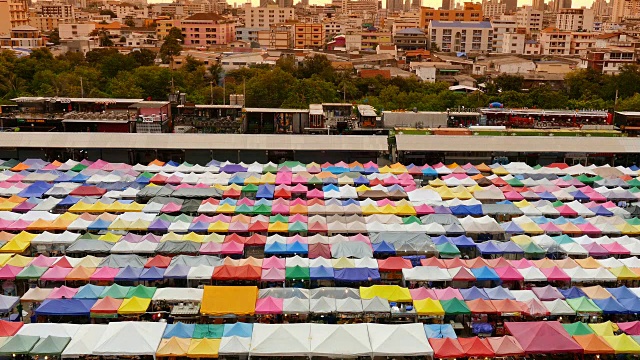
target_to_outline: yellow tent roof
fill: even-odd
[[[413,302],[415,310],[418,315],[427,315],[444,316],[445,312],[440,302],[441,301],[430,299],[432,298],[427,298],[423,300],[414,300]]]
[[[355,268],[355,262],[351,259],[344,257],[340,257],[340,258],[331,260],[332,264],[333,269],[351,268]]]
[[[271,223],[269,224],[268,228],[268,232],[288,232],[288,224],[280,221],[275,221],[277,222]]]
[[[614,225],[618,230],[620,230],[623,235],[635,235],[640,234],[640,230],[637,228],[625,222],[626,223]]]
[[[386,165],[382,167],[381,167],[378,169],[379,173],[392,173],[392,169],[388,166]]]
[[[257,185],[261,183],[261,179],[258,177],[252,175],[246,178],[245,177],[244,184],[246,185],[250,184]]]
[[[517,236],[512,236],[510,240],[515,243],[519,245],[526,245],[532,242],[532,240],[530,236],[526,235],[515,235]]]
[[[543,234],[544,232],[539,226],[539,225],[532,221],[531,222],[519,223],[518,225],[525,233],[530,234]]]
[[[473,198],[473,195],[464,187],[461,186],[451,189],[453,196],[459,199],[469,199]]]
[[[30,245],[30,241],[28,241],[16,240],[15,238],[5,244],[1,249],[0,247],[0,252],[9,253],[21,253],[25,251]]]
[[[513,203],[516,207],[521,208],[532,205],[532,204],[525,199],[520,201],[514,202]]]
[[[118,314],[127,315],[141,314],[146,312],[151,302],[151,299],[146,299],[133,296],[132,298],[124,299],[122,303],[118,309]]]
[[[396,214],[397,212],[397,211],[396,207],[389,205],[391,204],[387,204],[383,206],[377,208],[379,213],[386,214]]]
[[[275,184],[276,176],[275,174],[271,173],[266,173],[261,176],[260,181],[261,184]]]
[[[356,191],[359,193],[367,191],[371,189],[371,188],[365,185],[361,185],[357,187],[356,186]]]
[[[253,315],[255,311],[255,305],[258,294],[258,288],[255,286],[205,286],[200,312],[204,315],[209,315],[218,316],[231,314],[242,315]]]
[[[89,210],[92,204],[85,203],[84,201],[80,201],[76,203],[69,208],[68,211],[73,212],[85,212]]]
[[[428,183],[429,185],[435,187],[439,187],[446,186],[446,183],[442,180],[439,178],[435,178],[437,179],[429,180]]]
[[[213,233],[206,235],[202,240],[203,243],[210,242],[223,243],[225,238],[225,236],[221,234]]]
[[[228,223],[221,221],[217,221],[215,222],[210,224],[208,228],[209,233],[210,232],[228,232],[229,228],[229,223]]]
[[[640,345],[636,342],[630,336],[625,334],[623,334],[616,336],[608,335],[603,337],[608,344],[613,348],[616,354],[635,354],[640,353]]]
[[[235,206],[225,203],[226,204],[219,205],[216,210],[219,213],[231,213],[231,214],[235,212]]]
[[[95,203],[90,205],[86,211],[91,212],[97,212],[101,213],[107,211],[107,206],[108,208],[109,204],[106,204],[100,201],[98,201]]]
[[[205,338],[201,339],[191,339],[191,340],[187,354],[188,357],[197,358],[217,358],[220,345],[222,339],[216,339]]]
[[[600,323],[592,323],[588,324],[594,332],[596,335],[605,336],[613,336],[614,332],[618,331],[618,326],[614,323],[610,321],[606,321],[608,322]]]
[[[20,255],[14,255],[12,258],[7,261],[6,261],[4,265],[9,265],[19,267],[26,267],[33,259],[33,257],[28,257]],[[12,254],[7,254],[10,255]]]
[[[13,202],[2,199],[2,201],[0,201],[0,211],[11,211],[14,207],[18,205],[18,203]]]
[[[446,187],[442,186],[444,187],[431,188],[434,190],[440,195],[443,200],[449,200],[454,198],[455,197],[456,197],[454,193],[452,192],[450,188]]]
[[[504,167],[500,166],[493,169],[492,170],[493,173],[500,176],[506,175],[510,174],[509,173]]]
[[[39,218],[27,226],[27,229],[32,230],[51,230],[52,226],[52,221],[44,220],[46,219]]]
[[[134,201],[134,202],[127,204],[125,204],[126,210],[124,211],[131,212],[141,212],[145,205],[144,204],[140,204]]]
[[[404,204],[400,205],[396,204],[397,205],[395,209],[396,211],[395,213],[399,215],[416,215],[416,211],[415,211],[414,207],[409,204]]]
[[[466,187],[467,191],[472,192],[470,193],[475,193],[476,191],[480,191],[484,189],[476,183],[475,185]]]
[[[601,267],[600,263],[592,257],[590,255],[590,257],[583,259],[575,259],[575,262],[580,266],[585,269],[596,269]]]
[[[130,224],[130,230],[135,230],[139,231],[143,230],[147,230],[151,222],[140,219],[138,219]]]
[[[389,301],[396,302],[411,302],[412,300],[411,294],[407,288],[404,288],[397,285],[374,285],[369,287],[360,287],[360,295],[362,299],[371,299],[375,297],[383,298]]]
[[[100,236],[98,239],[104,241],[112,243],[115,243],[119,241],[122,237],[122,235],[118,235],[110,232]]]
[[[177,357],[186,356],[190,343],[190,339],[180,338],[176,337],[172,337],[168,339],[163,339],[158,347],[156,354],[156,357]]]
[[[126,230],[131,228],[131,222],[118,218],[108,226],[109,231],[110,230]]]
[[[101,263],[103,259],[101,258],[90,255],[88,255],[81,259],[79,263],[75,265],[77,266],[75,267],[83,266],[87,268],[95,268]]]
[[[128,204],[121,203],[120,201],[114,201],[114,202],[108,205],[107,204],[106,211],[113,212],[123,212],[127,211],[128,205]]]
[[[200,235],[193,232],[191,232],[183,236],[183,240],[195,242],[202,243],[204,238],[204,235]]]
[[[379,209],[375,206],[371,204],[370,204],[363,206],[361,209],[363,215],[366,215],[375,214],[379,213]]]
[[[168,241],[179,241],[183,240],[184,235],[175,233],[176,232],[170,231],[162,236],[161,238],[161,242]]]
[[[626,266],[621,266],[623,267],[611,268],[608,270],[613,274],[620,280],[628,280],[639,279],[640,277],[639,275],[634,272]]]
[[[0,254],[0,266],[3,266],[10,260],[13,255],[14,254]]]

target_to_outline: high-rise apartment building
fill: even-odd
[[[500,3],[505,5],[505,12],[508,13],[512,13],[516,11],[517,7],[517,0],[501,0]]]
[[[572,6],[572,0],[554,0],[553,5],[554,12],[558,12],[560,9],[567,8],[571,8]]]
[[[455,7],[455,0],[442,0],[442,4],[440,8],[442,10],[453,10]]]
[[[29,24],[28,7],[24,1],[8,0],[0,0],[0,34],[4,34],[9,35],[12,28],[15,28],[19,26],[25,26]]]
[[[543,0],[533,0],[532,2],[532,6],[535,10],[544,11],[545,9],[545,1]]]
[[[294,47],[297,49],[317,49],[322,48],[325,44],[325,37],[324,28],[322,24],[309,23],[298,23],[294,25]]]
[[[536,10],[531,6],[523,6],[517,10],[516,15],[516,20],[517,26],[521,28],[525,28],[527,33],[528,34],[542,30],[543,22],[543,11]]]
[[[428,35],[431,45],[435,44],[442,52],[464,52],[469,53],[492,52],[492,46],[493,30],[490,22],[471,22],[449,21],[440,21],[434,20],[429,23],[428,28]]]
[[[503,44],[505,35],[511,33],[515,33],[517,29],[516,21],[514,16],[505,16],[498,19],[493,19],[491,22],[493,30],[492,47],[492,52],[498,53],[502,52],[503,48]]]
[[[389,14],[398,12],[403,11],[403,0],[386,0],[385,5],[386,5],[387,13]]]
[[[252,7],[250,3],[247,3],[244,8],[244,26],[250,28],[261,28],[268,29],[271,25],[284,23],[287,21],[294,19],[294,9],[291,7],[281,7],[274,5],[270,5],[266,7]]]
[[[619,22],[624,19],[630,17],[636,17],[640,15],[640,0],[612,0],[611,22]]]
[[[594,14],[592,9],[580,8],[582,9],[560,9],[556,16],[556,27],[561,30],[570,31],[592,31],[594,23]]]
[[[483,21],[483,16],[482,5],[477,3],[465,2],[462,10],[449,10],[435,9],[427,7],[421,7],[420,14],[420,28],[425,29],[428,27],[430,21],[434,20],[443,21]]]

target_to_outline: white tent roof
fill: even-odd
[[[64,350],[62,354],[62,358],[75,358],[87,355],[91,355],[108,326],[105,324],[88,324],[86,325],[82,325],[81,329],[72,338],[69,344]]]
[[[310,350],[311,324],[306,323],[294,324],[262,324],[256,323],[253,328],[252,338],[250,352],[251,356],[308,356]]]
[[[565,300],[558,299],[551,301],[542,301],[543,305],[548,309],[551,315],[557,315],[555,316],[564,315],[575,315],[576,313],[566,302]]]
[[[518,269],[517,269],[521,274],[524,278],[525,281],[532,282],[540,282],[547,281],[547,277],[541,272],[541,270],[535,267],[528,267],[530,268]]]
[[[296,297],[291,298],[285,298],[283,301],[283,313],[288,314],[309,313],[310,309],[310,303],[309,299],[303,299]]]
[[[321,314],[336,312],[337,310],[336,305],[336,301],[334,298],[326,297],[322,297],[319,299],[310,299],[310,310],[312,313]]]
[[[80,329],[82,325],[74,324],[46,323],[33,323],[29,324],[25,324],[21,327],[17,333],[18,335],[37,336],[43,338],[49,336],[68,337],[73,338]]]
[[[409,269],[402,269],[403,277],[406,281],[452,281],[452,276],[447,270],[432,266],[420,266]]]
[[[204,280],[211,279],[214,271],[214,266],[204,265],[200,265],[195,267],[191,267],[188,273],[187,278],[189,280]]]
[[[311,324],[310,356],[320,356],[334,358],[339,358],[365,356],[370,356],[372,351],[369,339],[368,329],[366,324],[333,325],[326,324]]]
[[[165,329],[167,323],[139,322],[111,322],[108,326],[95,349],[92,355],[109,356],[130,356],[155,355],[157,349]]]
[[[188,301],[201,302],[203,295],[203,289],[193,288],[158,288],[154,294],[153,301],[160,301],[158,300],[167,301]]]
[[[232,336],[230,337],[223,337],[220,342],[219,353],[221,355],[239,355],[248,354],[250,351],[251,341],[251,337],[246,337]]]
[[[362,313],[363,311],[362,303],[360,299],[347,298],[345,299],[336,299],[336,304],[337,312],[344,313]]]
[[[371,346],[373,356],[429,356],[433,355],[433,350],[428,341],[422,324],[417,323],[397,325],[391,325],[368,323],[367,326],[369,330],[369,339]]]

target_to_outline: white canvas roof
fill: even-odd
[[[552,301],[542,301],[543,305],[548,309],[551,315],[575,315],[576,313],[566,302],[565,300],[557,299]]]
[[[220,342],[219,353],[221,355],[243,355],[249,354],[250,350],[251,342],[251,337],[246,337],[232,336],[230,337],[223,337]]]
[[[389,357],[396,356],[429,356],[433,355],[433,350],[428,341],[422,324],[415,323],[411,324],[391,325],[368,323],[367,326],[369,330],[369,339],[372,350],[372,356],[385,356]]]
[[[328,324],[311,324],[311,329],[310,352],[309,356],[318,356],[334,358],[369,356],[372,352],[369,337],[367,324],[330,325]]]
[[[202,300],[204,290],[196,288],[158,288],[155,293],[153,297],[153,301],[157,301],[161,300],[166,301],[188,301],[201,302]]]
[[[30,324],[26,324],[21,327],[17,333],[19,335],[34,336],[38,336],[42,338],[49,336],[69,337],[73,338],[80,329],[82,325],[74,324],[44,323],[32,323]]]
[[[306,323],[296,324],[262,324],[256,323],[253,328],[252,338],[250,352],[251,356],[308,356],[310,350],[311,324]]]
[[[403,276],[404,280],[409,281],[452,281],[452,276],[447,270],[432,266],[420,266],[409,269],[402,269]]]
[[[337,311],[336,305],[336,301],[334,298],[326,297],[322,297],[319,299],[310,299],[310,310],[312,313],[321,314],[331,313]]]
[[[86,355],[91,355],[103,334],[109,325],[103,324],[88,324],[86,325],[82,325],[81,330],[77,332],[63,352],[62,354],[62,358],[77,358]]]
[[[108,326],[95,349],[92,355],[107,356],[130,356],[155,355],[158,346],[160,342],[167,323],[137,322],[111,322]]]

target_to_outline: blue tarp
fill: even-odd
[[[335,281],[350,282],[354,282],[375,281],[380,280],[380,275],[378,269],[362,268],[345,268],[343,269],[334,269],[334,275]]]
[[[310,279],[313,280],[333,280],[334,278],[334,269],[331,267],[320,266],[318,267],[311,267],[310,270]]]
[[[372,246],[374,254],[381,255],[395,255],[396,253],[395,248],[391,245],[385,241],[380,242],[372,244]]]
[[[631,313],[636,314],[640,313],[640,299],[636,297],[634,298],[627,298],[617,299],[620,304]]]
[[[51,316],[90,316],[90,310],[97,300],[95,299],[46,299],[36,310],[36,315]]]
[[[168,324],[165,329],[165,331],[162,338],[168,338],[175,337],[180,338],[191,339],[193,335],[195,328],[195,324],[187,324],[180,322],[173,324]]]
[[[472,287],[467,289],[459,289],[459,290],[465,301],[469,301],[479,299],[489,300],[489,297],[484,290],[475,286]]]
[[[252,323],[247,323],[237,322],[232,324],[224,324],[223,337],[227,337],[236,336],[246,338],[251,338],[252,335],[253,325]]]
[[[557,199],[554,195],[547,191],[545,191],[543,192],[538,194],[538,196],[543,200],[554,201],[558,200]]]
[[[458,247],[458,248],[463,247],[476,247],[476,243],[470,238],[464,235],[459,235],[461,236],[454,237],[450,237],[450,242]]]
[[[493,288],[485,288],[484,290],[490,300],[504,300],[508,299],[512,300],[516,300],[515,298],[508,289],[501,286],[497,286]]]
[[[282,255],[287,253],[287,248],[286,244],[278,242],[271,242],[273,243],[268,243],[265,245],[264,252],[266,254],[278,254]]]
[[[451,324],[424,324],[424,330],[427,338],[448,338],[457,339],[457,336]]]
[[[100,295],[104,290],[106,286],[99,286],[88,284],[79,288],[78,292],[74,295],[73,299],[98,299]]]
[[[53,185],[42,181],[38,181],[29,186],[18,193],[18,196],[27,198],[34,197],[42,197],[44,193],[50,189]]]
[[[455,205],[457,206],[452,206],[449,208],[452,214],[456,215],[457,216],[481,216],[483,215],[482,206],[483,205]]]
[[[568,289],[558,289],[566,299],[571,299],[586,296],[584,292],[580,289],[574,286]]]

